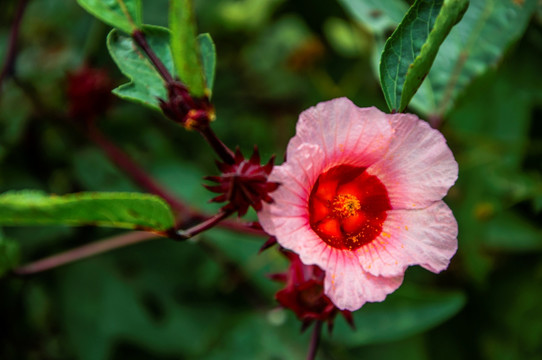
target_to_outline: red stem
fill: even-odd
[[[179,240],[186,240],[200,233],[213,227],[233,213],[233,211],[222,211],[217,214],[213,216],[193,227],[186,230],[177,230],[175,233]]]
[[[89,138],[104,151],[111,160],[122,170],[127,174],[141,187],[161,197],[173,207],[179,214],[183,220],[193,216],[192,211],[185,205],[165,190],[125,153],[121,150],[113,143],[106,138],[94,125],[89,125],[88,130],[86,133]]]
[[[224,162],[231,165],[235,162],[233,153],[216,135],[209,125],[204,128],[199,130],[201,134],[210,145],[216,153],[222,160]]]
[[[310,341],[309,350],[307,356],[307,360],[314,360],[317,352],[320,339],[322,325],[322,321],[318,320],[315,324],[311,338],[311,343]]]
[[[132,34],[133,40],[142,48],[166,83],[171,84],[175,81],[174,80],[169,72],[161,60],[157,56],[148,43],[143,32],[139,30],[135,30]]]
[[[231,214],[231,212],[222,212],[187,230],[161,234],[145,232],[131,232],[116,236],[104,239],[88,244],[39,260],[30,263],[14,269],[12,272],[18,275],[29,275],[49,270],[80,260],[123,247],[154,239],[158,236],[169,236],[178,240],[186,240],[191,237],[216,225],[223,219]],[[257,234],[264,234],[262,230],[252,229],[239,223],[229,222],[220,224],[225,228],[229,229]]]
[[[125,234],[101,240],[42,259],[22,266],[13,270],[16,275],[28,275],[41,272],[55,268],[75,261],[93,256],[122,247],[150,240],[156,238],[156,234],[145,232],[130,232]]]

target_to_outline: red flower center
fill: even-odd
[[[327,244],[335,248],[342,249],[355,250],[362,246],[371,242],[382,232],[382,225],[386,218],[386,211],[392,209],[386,188],[378,178],[365,172],[365,168],[346,165],[339,165],[320,175],[313,188],[309,198],[309,219],[311,227]]]

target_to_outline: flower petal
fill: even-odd
[[[321,165],[322,153],[318,147],[310,144],[301,144],[298,156],[294,157],[282,165],[274,167],[268,181],[280,183],[279,188],[270,194],[274,201],[270,204],[264,203],[262,209],[258,214],[259,220],[264,230],[268,233],[276,236],[280,239],[276,229],[283,226],[288,226],[288,228],[299,228],[300,223],[306,223],[309,227],[308,200],[312,186],[316,181],[321,170],[318,166]],[[279,240],[280,244],[285,247],[285,245]]]
[[[300,114],[296,129],[296,136],[290,140],[287,152],[287,159],[295,157],[302,143],[310,143],[319,147],[323,151],[324,165],[347,163],[355,166],[368,167],[384,155],[388,148],[393,132],[389,120],[389,116],[375,108],[359,108],[346,98],[340,98],[320,103]]]
[[[404,273],[406,267],[418,264],[431,271],[437,273],[447,268],[451,258],[457,250],[457,236],[458,230],[457,223],[451,211],[444,202],[440,201],[425,209],[417,210],[390,210],[383,226],[383,231],[373,242],[361,248],[357,252],[361,264],[364,270],[375,276],[391,276]]]
[[[391,277],[386,277],[374,276],[364,271],[359,263],[357,256],[353,253],[348,251],[335,250],[330,258],[325,269],[326,273],[324,287],[324,292],[339,309],[354,311],[360,308],[367,302],[372,302],[383,301],[387,295],[396,290],[401,284],[403,280],[403,274],[399,274]]]
[[[424,208],[444,197],[457,178],[458,166],[444,138],[440,132],[432,128],[425,122],[418,119],[415,115],[407,114],[389,115],[395,133],[387,153],[384,157],[367,169],[368,173],[376,176],[386,187],[392,208],[397,209],[415,209]]]

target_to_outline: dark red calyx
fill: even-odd
[[[167,85],[168,91],[168,100],[159,99],[161,109],[167,117],[183,126],[188,130],[201,130],[208,126],[210,122],[215,119],[214,109],[207,96],[200,98],[196,98],[191,95],[187,87],[180,82],[176,81]]]
[[[261,210],[262,206],[262,202],[271,203],[273,200],[269,194],[278,188],[279,184],[275,182],[269,182],[268,177],[272,170],[274,161],[274,157],[271,158],[267,164],[261,166],[259,153],[256,146],[250,159],[245,159],[239,149],[236,150],[233,164],[221,162],[217,162],[217,166],[222,173],[222,175],[206,177],[206,180],[215,182],[218,185],[203,185],[212,192],[222,194],[210,200],[214,202],[228,202],[222,209],[226,211],[238,211],[239,216],[243,216],[247,212],[249,207],[253,207],[257,211]]]

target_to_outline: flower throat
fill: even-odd
[[[319,176],[311,192],[309,199],[309,218],[310,226],[323,241],[334,248],[350,250],[355,250],[373,241],[382,231],[382,225],[386,218],[386,211],[391,209],[388,193],[385,187],[376,176],[370,175],[366,172],[365,168],[346,165],[340,165],[332,168]]]

